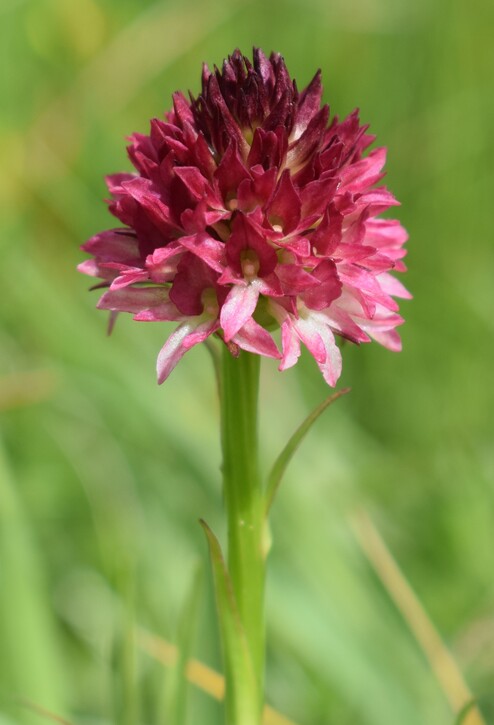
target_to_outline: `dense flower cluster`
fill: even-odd
[[[328,384],[334,386],[341,372],[341,356],[334,334],[360,344],[373,338],[392,350],[400,350],[400,339],[395,329],[402,321],[394,297],[410,297],[403,286],[388,271],[403,271],[404,242],[408,236],[397,220],[379,218],[379,214],[398,202],[384,186],[374,186],[381,180],[386,151],[382,147],[362,156],[374,139],[361,124],[356,111],[340,122],[336,117],[330,122],[328,105],[321,106],[322,87],[319,71],[305,90],[299,92],[280,55],[267,56],[255,49],[252,63],[237,50],[225,61],[221,70],[204,67],[201,94],[189,102],[180,92],[173,95],[173,109],[162,120],[152,119],[149,135],[133,134],[128,152],[137,173],[121,173],[108,177],[111,213],[126,226],[94,235],[82,248],[94,257],[79,265],[82,272],[102,279],[101,286],[108,287],[97,306],[114,312],[131,312],[138,321],[176,321],[180,323],[158,355],[158,381],[163,382],[186,351],[214,333],[237,355],[240,349],[279,359],[281,371],[297,363],[301,342],[310,350]],[[280,327],[280,351],[271,333]]]

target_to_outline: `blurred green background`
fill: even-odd
[[[208,351],[194,348],[161,389],[155,384],[155,357],[168,331],[159,325],[138,325],[121,317],[112,338],[105,337],[106,316],[94,309],[98,293],[87,293],[88,279],[75,273],[80,244],[91,234],[114,225],[104,206],[104,174],[128,169],[124,137],[133,131],[147,132],[149,117],[162,115],[175,89],[199,90],[200,62],[218,63],[237,46],[249,54],[253,45],[282,52],[300,88],[322,67],[326,99],[340,116],[356,107],[389,151],[387,183],[401,201],[400,218],[410,232],[407,283],[415,299],[402,305],[404,351],[397,356],[377,346],[345,347],[342,383],[353,389],[318,421],[288,473],[273,515],[274,541],[268,591],[269,661],[267,699],[299,725],[453,725],[455,707],[467,697],[434,637],[441,635],[472,693],[479,697],[485,723],[494,722],[494,518],[493,263],[492,218],[494,138],[494,5],[483,0],[354,0],[276,0],[139,2],[135,0],[3,0],[0,8],[1,88],[0,153],[1,254],[0,371],[0,723],[42,722],[25,704],[25,699],[78,723],[167,723],[167,670],[131,643],[134,624],[174,642],[184,601],[198,561],[206,568],[192,653],[204,663],[221,668],[205,542],[197,520],[201,516],[222,533],[217,400]],[[262,449],[267,465],[306,413],[328,393],[314,362],[305,356],[297,368],[280,375],[271,361],[263,362]],[[190,688],[189,723],[211,725],[221,722],[221,706],[197,688]],[[406,581],[431,619],[419,643],[413,631],[423,624],[418,603],[411,607]],[[401,580],[387,556],[391,554],[404,572]]]

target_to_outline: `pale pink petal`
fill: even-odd
[[[328,325],[322,325],[320,329],[320,334],[326,349],[326,357],[325,362],[318,365],[326,382],[332,387],[335,386],[341,374],[342,366],[342,358],[340,349],[336,343],[333,333]]]
[[[135,314],[133,319],[137,321],[149,322],[166,321],[178,321],[184,319],[184,316],[180,313],[175,305],[169,300],[165,299],[162,303],[156,305]]]
[[[313,313],[309,318],[302,320],[298,320],[295,324],[296,329],[302,341],[307,347],[315,359],[322,373],[325,380],[330,386],[334,387],[341,374],[342,361],[341,354],[327,320],[321,314]]]
[[[218,328],[218,322],[209,320],[199,324],[195,324],[189,320],[179,326],[170,336],[160,351],[157,361],[157,368],[158,384],[163,383],[186,352],[198,343],[202,342]]]
[[[77,267],[78,271],[93,277],[98,277],[108,282],[112,281],[117,276],[117,272],[99,264],[97,259],[90,259],[80,263]]]
[[[113,281],[111,285],[111,289],[114,290],[121,289],[135,283],[139,282],[143,282],[149,280],[149,274],[147,270],[137,269],[129,269],[122,274]]]
[[[296,364],[301,353],[300,340],[293,327],[290,320],[287,318],[283,323],[281,328],[282,336],[282,347],[283,353],[282,360],[279,366],[279,370],[282,371],[288,369]]]
[[[146,309],[158,306],[168,299],[168,291],[161,287],[145,287],[141,288],[126,288],[118,290],[111,290],[105,293],[100,299],[97,304],[98,309],[105,309],[124,312],[138,313]]]
[[[394,352],[400,352],[402,349],[402,342],[400,337],[396,330],[378,331],[373,330],[369,330],[369,333],[374,340],[382,345],[386,348]]]
[[[249,352],[273,358],[280,358],[281,356],[275,343],[269,332],[251,318],[243,326],[233,337],[233,341],[241,348]]]
[[[245,286],[236,285],[232,287],[221,309],[220,318],[223,331],[226,342],[230,341],[234,336],[246,323],[252,315],[256,307],[259,295],[259,287],[254,282]]]
[[[381,273],[376,278],[382,289],[386,294],[406,299],[411,299],[412,297],[409,291],[405,288],[403,284],[389,273]]]
[[[220,325],[217,319],[214,320],[208,319],[197,326],[185,339],[183,343],[186,350],[190,349],[194,346],[202,342],[219,329]]]
[[[301,340],[318,363],[324,363],[326,359],[326,349],[319,330],[319,325],[315,324],[314,318],[312,316],[307,319],[302,319],[294,320],[293,326]]]
[[[160,351],[157,360],[157,374],[158,384],[162,384],[165,381],[187,350],[184,346],[184,341],[194,328],[189,322],[185,322],[176,329],[170,336]]]
[[[85,251],[97,257],[102,261],[121,262],[130,265],[139,261],[140,257],[138,241],[134,233],[128,229],[123,228],[121,229],[114,229],[99,233],[90,238],[81,248]]]
[[[335,332],[343,337],[348,339],[357,344],[362,343],[370,342],[370,337],[363,331],[361,327],[354,322],[348,312],[340,308],[339,301],[331,305],[329,309],[323,312],[331,327]]]

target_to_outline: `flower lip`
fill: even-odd
[[[255,251],[250,249],[247,249],[241,252],[240,257],[241,266],[243,275],[246,280],[251,280],[255,278],[259,272],[260,264],[258,256]]]
[[[240,349],[281,359],[280,370],[297,363],[301,342],[310,350],[328,384],[334,385],[341,371],[341,357],[333,335],[361,343],[374,339],[389,349],[399,350],[401,342],[395,328],[402,322],[395,299],[411,296],[389,272],[404,271],[406,233],[397,220],[380,218],[380,213],[399,203],[381,183],[386,151],[381,147],[365,154],[374,139],[361,124],[356,110],[343,120],[330,119],[328,105],[322,105],[322,74],[318,70],[307,87],[299,92],[281,55],[254,49],[252,61],[235,50],[218,69],[203,68],[201,92],[189,100],[180,92],[173,94],[173,106],[163,119],[152,119],[150,133],[130,136],[129,157],[136,171],[106,177],[111,197],[109,209],[123,227],[96,234],[82,248],[93,257],[80,264],[81,271],[102,281],[94,287],[109,287],[97,305],[115,315],[126,310],[142,321],[176,320],[180,325],[159,353],[158,378],[162,382],[187,350],[213,334],[223,340],[236,355]],[[281,328],[281,353],[271,334],[276,326]]]

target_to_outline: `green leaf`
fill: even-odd
[[[64,712],[63,674],[58,655],[58,641],[44,579],[46,565],[34,536],[27,514],[0,440],[0,667],[0,678],[2,689],[9,693],[29,693],[29,698],[56,712]],[[26,709],[20,710],[13,703],[9,703],[14,709],[16,723],[34,723],[39,719]]]
[[[122,566],[120,590],[122,594],[122,605],[118,627],[113,647],[112,657],[114,669],[113,703],[114,709],[114,720],[117,725],[136,725],[139,721],[139,700],[137,650],[136,642],[135,595],[135,575],[132,564],[125,562]]]
[[[222,644],[225,673],[226,687],[230,689],[231,697],[227,698],[227,702],[230,709],[228,721],[238,724],[258,722],[259,685],[255,676],[251,657],[247,641],[238,610],[231,581],[218,540],[204,520],[199,520],[207,538],[213,571],[216,600]]]
[[[179,621],[177,637],[177,649],[178,653],[177,660],[171,668],[168,674],[165,696],[166,700],[165,709],[167,725],[185,725],[186,721],[187,686],[186,671],[187,665],[191,652],[196,618],[202,587],[202,568],[198,566],[194,574],[188,594],[185,601]]]
[[[265,496],[266,500],[266,515],[268,514],[280,485],[284,474],[289,463],[304,438],[312,426],[322,413],[336,400],[349,392],[351,388],[345,388],[334,393],[327,398],[311,412],[291,437],[274,464],[268,477]]]

